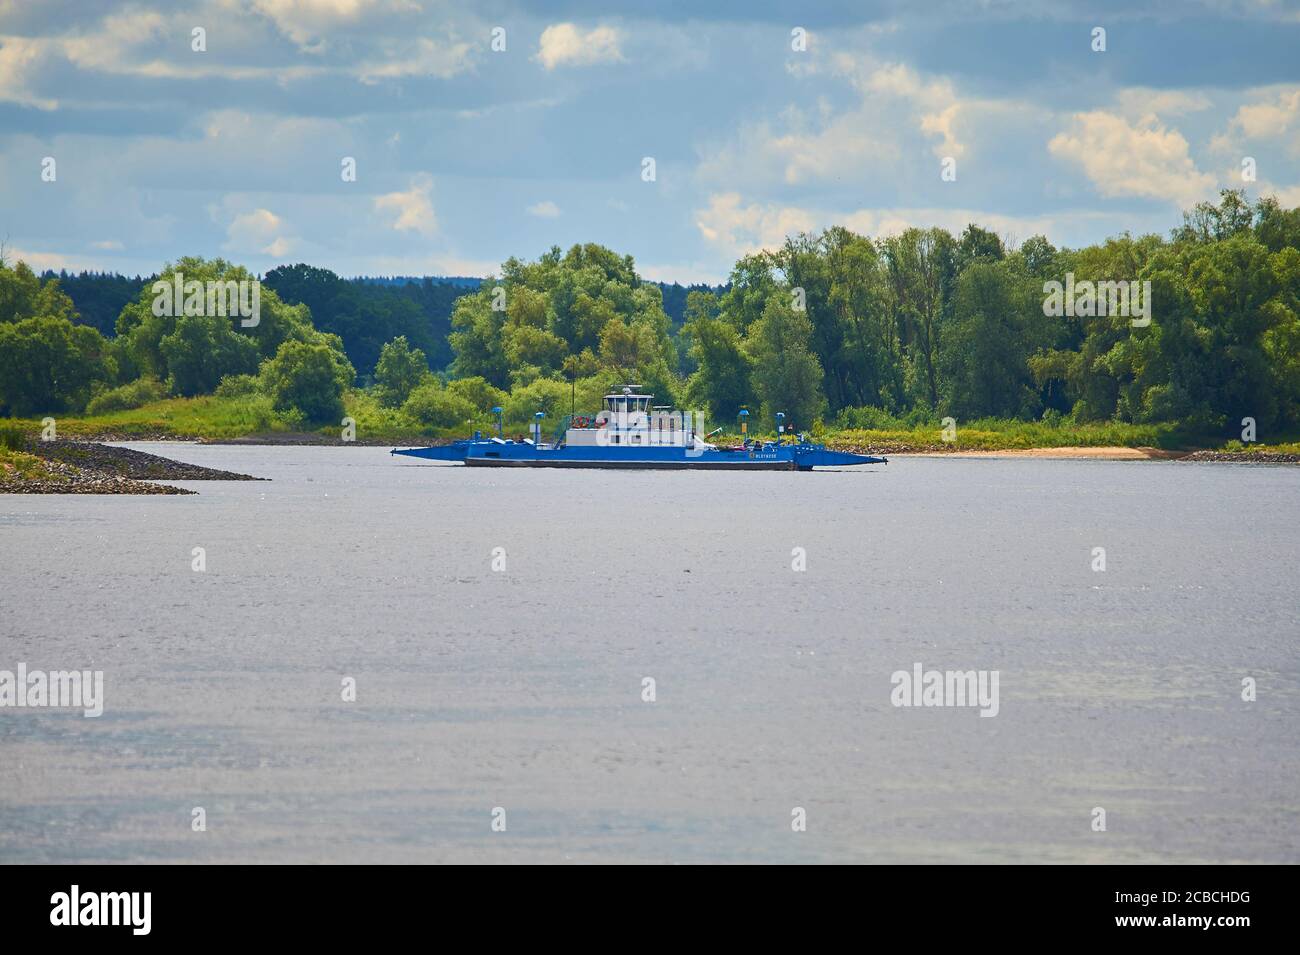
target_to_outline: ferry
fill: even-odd
[[[543,412],[536,413],[531,436],[514,440],[504,437],[500,408],[492,409],[497,418],[496,435],[485,437],[477,431],[473,437],[441,446],[392,450],[390,454],[483,467],[538,467],[670,469],[794,470],[888,463],[886,458],[829,450],[824,445],[809,443],[802,434],[787,442],[783,414],[777,414],[777,441],[755,440],[745,436],[741,445],[720,447],[706,440],[722,430],[702,436],[697,432],[698,416],[651,405],[654,396],[637,393],[637,386],[625,386],[620,393],[605,395],[602,410],[592,415],[568,414],[549,442],[542,441]],[[748,413],[741,411],[741,430],[744,435]]]

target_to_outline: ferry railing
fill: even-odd
[[[562,420],[551,438],[551,445],[557,447],[562,444],[571,425],[575,415],[567,415]]]

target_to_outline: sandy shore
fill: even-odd
[[[1118,446],[1068,447],[998,450],[986,450],[895,452],[893,456],[1019,458],[1095,459],[1100,460],[1172,460],[1186,456],[1187,452],[1171,451],[1153,448],[1134,448]]]
[[[1069,447],[993,450],[933,451],[894,451],[890,457],[1034,458],[1039,459],[1084,459],[1122,461],[1147,460],[1171,460],[1247,464],[1300,464],[1300,455],[1283,452],[1271,452],[1239,453],[1207,450],[1193,451],[1176,451],[1146,447],[1133,448],[1120,446],[1086,447]]]

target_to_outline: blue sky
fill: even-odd
[[[1081,245],[1124,231],[1165,233],[1180,221],[1180,210],[1226,186],[1277,194],[1287,206],[1300,205],[1300,4],[1283,2],[881,3],[441,3],[430,0],[215,0],[124,3],[0,0],[0,239],[33,266],[149,273],[182,255],[224,256],[258,271],[302,260],[345,274],[489,274],[509,255],[532,259],[552,245],[595,240],[634,257],[643,275],[667,281],[723,281],[739,254],[779,244],[786,234],[840,224],[874,236],[913,226],[983,224],[1014,242],[1042,232],[1057,244]],[[356,182],[341,179],[343,157],[356,158]],[[1242,182],[1243,158],[1254,159],[1258,179]],[[41,180],[45,157],[55,159],[55,181]],[[206,51],[192,50],[193,29],[206,32]],[[1105,29],[1105,52],[1092,50],[1095,27]],[[955,160],[956,181],[940,177],[945,158]],[[505,51],[490,48],[496,27],[505,29]],[[641,177],[645,157],[655,159],[655,181]],[[807,31],[806,50],[793,49],[794,29]]]

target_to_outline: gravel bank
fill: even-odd
[[[198,492],[153,481],[193,481],[208,480],[241,481],[263,480],[252,476],[193,465],[130,449],[85,442],[61,440],[49,442],[30,442],[24,452],[39,459],[39,467],[34,474],[30,466],[25,474],[17,467],[0,469],[0,493],[35,494],[193,494]]]
[[[1273,452],[1228,452],[1203,450],[1194,452],[1181,460],[1238,463],[1285,464],[1295,464],[1300,463],[1300,454]]]
[[[248,475],[198,466],[131,449],[78,441],[58,440],[59,441],[32,443],[30,452],[50,462],[59,462],[108,476],[144,480],[194,481],[205,480],[264,480]]]

